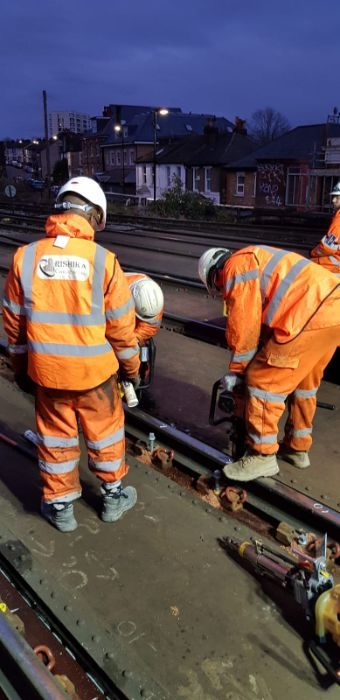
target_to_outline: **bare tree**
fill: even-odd
[[[256,111],[251,115],[250,134],[256,143],[260,146],[266,144],[290,130],[291,126],[285,116],[281,113],[270,107],[267,107]]]

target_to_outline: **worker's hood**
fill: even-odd
[[[62,213],[64,214],[53,215],[48,218],[45,225],[46,236],[54,238],[60,235],[65,236],[90,240],[94,240],[94,230],[84,217],[73,213]]]

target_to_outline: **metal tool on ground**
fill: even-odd
[[[227,538],[226,543],[227,550],[239,556],[252,564],[256,572],[262,576],[266,576],[277,582],[284,588],[290,592],[294,599],[303,609],[306,619],[313,624],[314,630],[309,646],[309,650],[320,662],[334,681],[340,685],[340,584],[334,585],[334,579],[327,569],[327,535],[323,535],[314,558],[296,548],[291,547],[294,557],[271,547],[253,538],[248,541],[243,541]]]

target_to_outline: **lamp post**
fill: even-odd
[[[114,127],[114,129],[116,132],[121,134],[122,155],[122,193],[125,194],[125,173],[124,152],[124,128],[121,123],[117,123]]]
[[[157,129],[158,125],[157,118],[158,115],[162,116],[166,116],[169,112],[169,110],[165,108],[159,108],[153,110],[152,115],[153,137],[153,201],[156,202],[156,161],[157,139]]]

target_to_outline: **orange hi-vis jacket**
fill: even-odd
[[[139,367],[139,350],[135,334],[135,316],[133,300],[124,274],[114,254],[94,242],[94,231],[86,219],[76,214],[67,213],[48,217],[46,224],[47,237],[20,248],[16,251],[6,282],[3,309],[4,326],[9,340],[9,350],[14,360],[28,354],[28,373],[34,382],[44,387],[81,391],[100,385],[121,367],[127,377],[137,376]]]
[[[340,278],[340,210],[337,210],[333,218],[329,229],[326,235],[321,240],[317,246],[313,248],[310,254],[313,261],[321,265],[338,276]]]
[[[223,294],[226,304],[228,314],[226,333],[227,344],[232,352],[229,370],[242,373],[257,352],[260,340],[261,328],[271,329],[277,343],[288,343],[300,333],[316,312],[324,300],[331,295],[340,283],[334,275],[323,268],[295,253],[264,245],[247,247],[236,252],[228,259],[220,273],[219,283],[223,284]],[[322,327],[323,321],[322,314],[318,314],[318,327]],[[334,313],[334,326],[339,324],[338,314]],[[326,324],[330,326],[328,317]]]
[[[151,338],[155,336],[158,332],[160,328],[164,310],[164,307],[154,319],[148,321],[144,321],[140,319],[136,316],[136,320],[135,333],[138,341],[141,345]],[[147,275],[140,273],[125,273],[129,287],[135,282],[139,280],[150,279]]]

